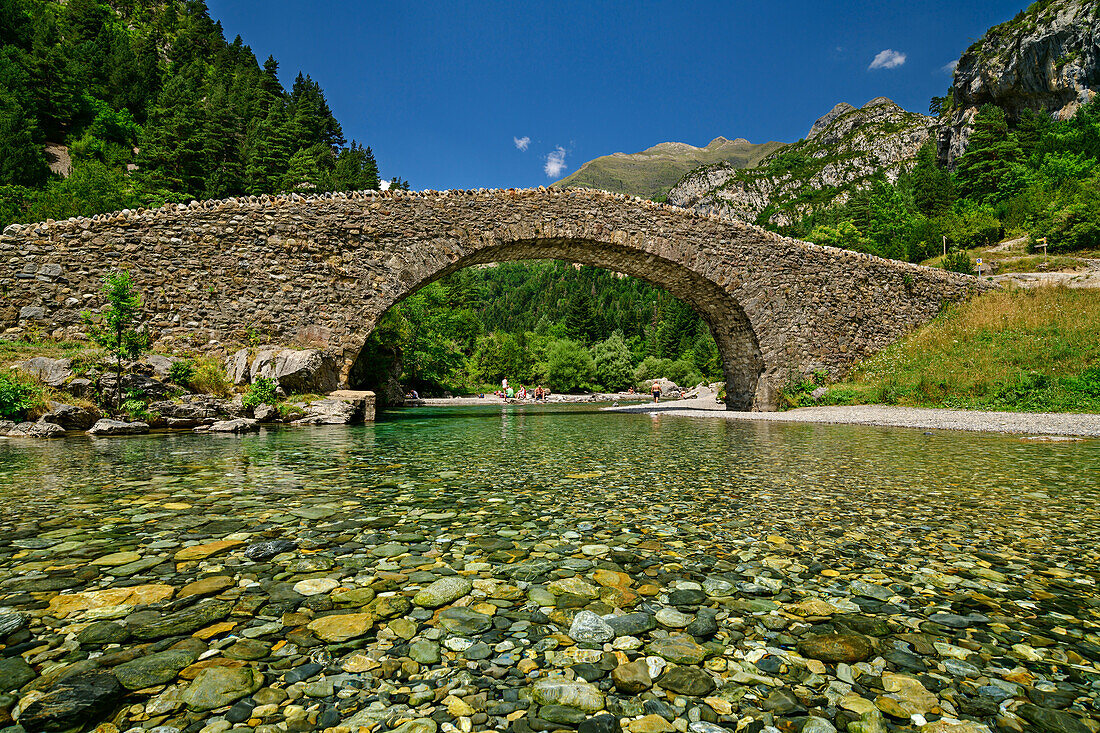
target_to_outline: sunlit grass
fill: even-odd
[[[1100,291],[1055,287],[998,291],[949,308],[935,321],[856,367],[845,381],[831,386],[824,401],[831,404],[873,403],[1000,410],[1100,412]]]

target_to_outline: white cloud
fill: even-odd
[[[392,181],[382,180],[380,182],[380,189],[378,190],[384,191],[388,190]]]
[[[957,66],[959,62],[957,59],[946,64],[941,68],[945,73],[953,75]]]
[[[565,161],[566,151],[562,146],[557,146],[555,150],[547,155],[544,166],[544,171],[549,178],[558,178],[566,168]]]
[[[514,137],[513,140],[516,148],[521,151],[525,151],[529,148],[530,140],[529,136],[525,136],[520,138]]]
[[[885,49],[876,55],[868,68],[871,69],[880,69],[878,68],[890,69],[898,67],[902,65],[906,62],[907,56],[905,53],[898,52],[891,49]]]

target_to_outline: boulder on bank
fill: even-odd
[[[240,349],[228,357],[225,362],[225,367],[228,379],[233,385],[238,386],[249,384],[250,380],[249,352],[248,349]]]
[[[206,420],[213,420],[225,413],[219,409],[219,401],[215,398],[204,395],[188,395],[191,399],[182,399],[178,401],[165,400],[149,403],[148,410],[156,413],[167,419],[196,421],[196,423]]]
[[[42,417],[43,421],[58,425],[65,430],[87,430],[100,418],[98,411],[73,405],[50,401],[48,405],[51,411]]]
[[[64,428],[56,424],[42,420],[36,422],[23,422],[16,424],[5,433],[9,437],[48,438],[63,437],[66,432]]]
[[[260,404],[253,409],[253,416],[259,423],[275,422],[279,417],[279,411],[274,407],[267,404]]]
[[[149,424],[140,421],[128,422],[111,419],[99,419],[86,433],[95,436],[108,436],[145,434],[149,432]]]
[[[181,360],[179,357],[168,356],[160,354],[148,354],[143,358],[142,363],[151,369],[153,375],[157,380],[168,381],[172,365]]]
[[[273,379],[286,393],[328,393],[339,387],[339,370],[333,357],[318,349],[299,350],[285,349],[266,349],[258,351],[249,369],[251,381],[261,376]],[[238,351],[232,359],[237,359]]]
[[[132,393],[137,393],[147,398],[154,399],[167,399],[175,390],[172,386],[148,376],[134,373],[128,373],[123,375],[121,380],[122,394],[126,397]],[[98,389],[103,398],[109,402],[114,400],[116,395],[116,374],[108,373],[99,377],[97,384]]]
[[[34,357],[16,364],[12,367],[51,387],[60,387],[73,376],[70,359],[53,359],[46,357]]]
[[[295,424],[330,425],[357,423],[367,421],[373,421],[375,412],[375,393],[368,391],[341,390],[330,393],[326,398],[312,402],[305,406],[306,416],[294,421]]]
[[[235,433],[254,432],[259,430],[259,421],[249,418],[236,418],[234,419],[215,422],[208,426],[197,427],[194,431],[206,431],[218,433]]]

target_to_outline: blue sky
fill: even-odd
[[[537,186],[571,173],[588,159],[618,151],[635,152],[665,140],[704,145],[716,136],[790,142],[802,138],[814,120],[842,100],[858,106],[877,96],[888,96],[907,109],[926,112],[930,96],[943,94],[951,81],[946,66],[991,25],[1010,19],[1028,0],[876,2],[577,2],[319,2],[208,0],[211,16],[221,21],[229,41],[238,33],[262,61],[271,53],[280,61],[280,76],[288,88],[299,69],[319,82],[347,137],[373,147],[384,177],[402,176],[416,189]],[[515,142],[529,138],[524,151]]]

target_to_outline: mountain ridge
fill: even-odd
[[[767,155],[782,147],[783,143],[773,141],[755,144],[743,138],[728,139],[719,135],[703,147],[675,141],[662,142],[636,153],[617,152],[588,161],[572,174],[552,184],[553,187],[588,187],[650,198],[663,198],[684,174],[702,165],[719,162],[726,162],[737,167],[747,167],[755,165]]]

